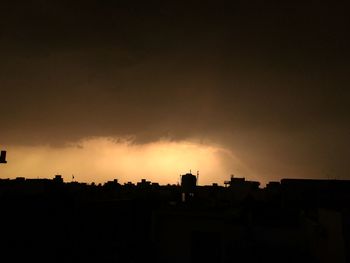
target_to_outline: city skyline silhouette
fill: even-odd
[[[350,139],[350,91],[349,87],[350,35],[349,1],[241,0],[128,0],[103,1],[95,0],[0,0],[0,262],[151,262],[158,263],[307,262],[311,263],[350,262]]]
[[[64,182],[61,175],[57,175],[52,179],[28,179],[21,177],[14,179],[0,179],[0,208],[3,215],[0,220],[1,224],[7,226],[3,231],[0,243],[1,257],[4,261],[18,262],[23,260],[41,262],[139,262],[223,262],[255,262],[259,259],[268,262],[349,262],[349,224],[350,180],[283,179],[279,182],[269,182],[265,188],[259,188],[259,183],[232,176],[222,187],[216,184],[201,186],[197,184],[198,176],[188,173],[181,176],[180,185],[163,185],[143,179],[136,184],[129,182],[121,185],[117,179],[101,184],[87,184],[74,181]]]

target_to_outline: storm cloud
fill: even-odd
[[[318,177],[349,178],[349,141],[350,123],[348,109],[350,100],[349,79],[349,19],[346,2],[317,1],[209,1],[76,1],[3,1],[0,8],[0,147],[60,147],[92,137],[129,138],[135,144],[145,145],[165,139],[172,142],[193,141],[210,145],[215,144],[231,151],[253,171],[265,178],[276,180],[285,177]]]

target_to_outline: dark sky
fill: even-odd
[[[56,147],[91,136],[134,136],[135,142],[141,144],[156,141],[163,137],[176,141],[191,140],[208,141],[219,144],[233,151],[253,167],[274,178],[284,177],[285,166],[305,176],[305,171],[310,171],[310,177],[349,178],[350,158],[349,76],[350,62],[350,19],[347,1],[129,1],[103,1],[99,0],[73,1],[11,1],[0,3],[0,145],[36,145],[49,144]],[[289,177],[294,175],[286,172]]]

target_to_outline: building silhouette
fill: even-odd
[[[57,175],[52,179],[28,179],[21,177],[14,179],[0,179],[0,207],[1,211],[0,224],[2,228],[0,243],[0,257],[3,262],[35,261],[40,262],[203,262],[350,262],[350,180],[327,180],[283,179],[279,182],[270,182],[262,189],[258,183],[241,178],[233,177],[222,186],[217,184],[198,186],[198,177],[189,172],[181,176],[181,185],[161,185],[143,179],[135,184],[131,182],[120,184],[117,179],[100,185],[75,182],[64,182],[62,175]]]
[[[196,190],[198,174],[197,177],[195,176],[190,172],[191,173],[187,173],[181,176],[181,182],[182,200],[184,202],[189,202],[194,196]]]

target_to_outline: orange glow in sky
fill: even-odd
[[[92,138],[62,147],[38,146],[7,147],[8,153],[8,164],[0,166],[0,178],[14,178],[20,176],[28,178],[51,178],[56,174],[61,174],[65,181],[72,181],[72,174],[78,182],[89,182],[102,183],[109,180],[117,179],[122,183],[130,181],[137,182],[142,178],[163,184],[176,184],[179,180],[179,175],[189,172],[195,173],[199,171],[199,184],[204,185],[216,182],[222,184],[233,173],[238,173],[242,176],[250,173],[245,166],[233,153],[226,149],[215,145],[209,145],[188,141],[174,142],[163,140],[146,144],[135,144],[127,140],[114,140],[110,138]]]

